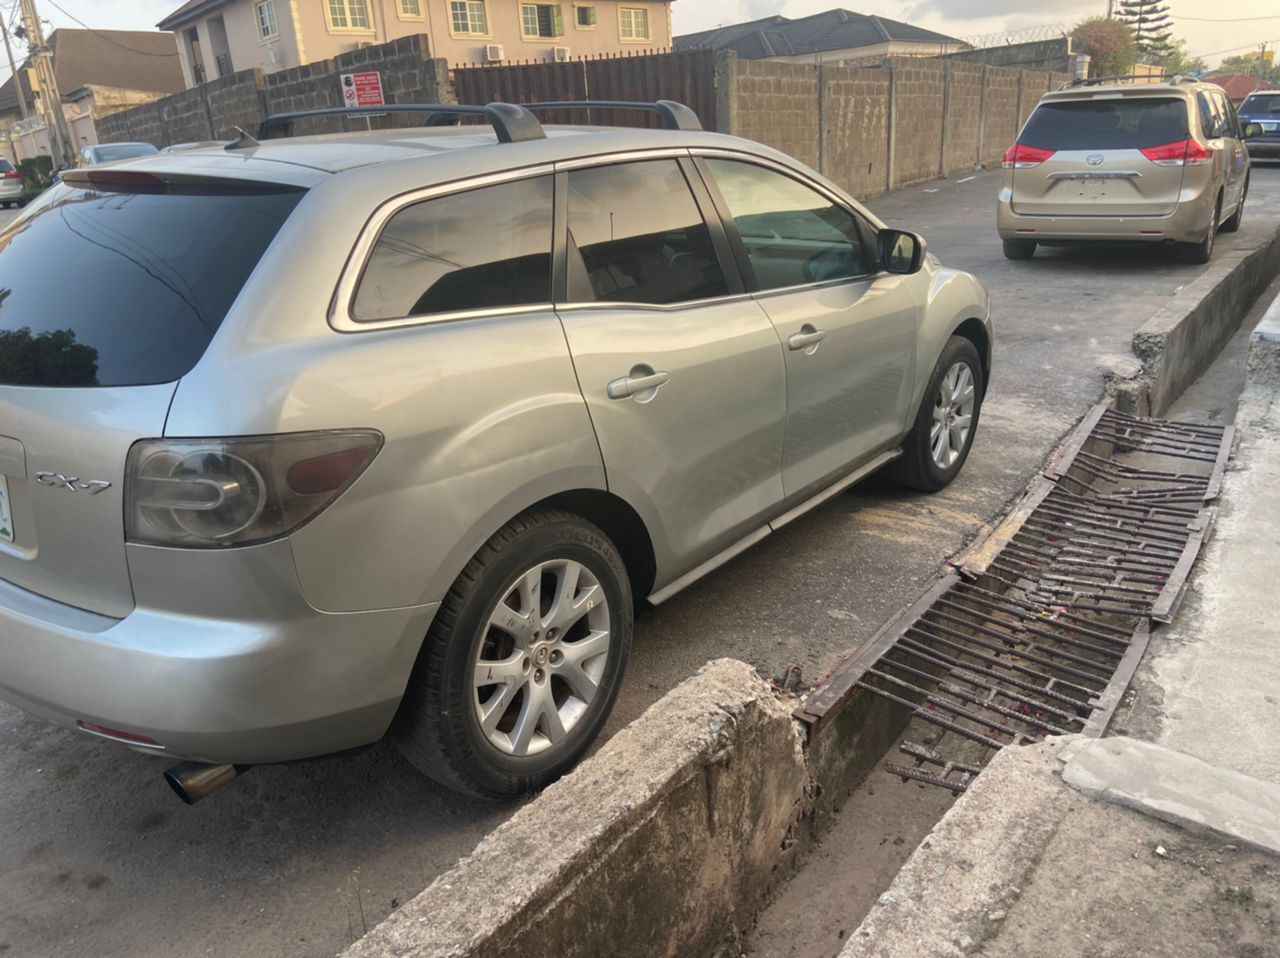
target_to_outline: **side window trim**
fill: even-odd
[[[828,199],[851,216],[864,241],[874,251],[878,230],[867,218],[836,195],[778,165],[761,162],[751,155],[726,152],[697,152],[693,157],[695,168],[715,206],[719,218],[728,237],[729,244],[749,292],[753,295],[767,296],[801,290],[843,285],[862,282],[880,275],[884,272],[875,261],[869,270],[854,276],[823,280],[775,289],[762,289],[750,261],[745,244],[716,181],[706,163],[707,158],[722,159],[749,164],[790,178],[802,186]]]

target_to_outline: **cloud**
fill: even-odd
[[[740,0],[739,5],[741,21],[751,21],[768,17],[781,13],[784,4],[778,0]]]
[[[1057,0],[1048,10],[1042,0],[921,0],[906,10],[905,20],[932,15],[943,17],[949,20],[974,20],[1000,16],[1016,16],[1023,17],[1034,15],[1036,19],[1046,23],[1063,18],[1068,11],[1100,7],[1094,0]]]

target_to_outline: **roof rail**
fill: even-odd
[[[1180,74],[1169,77],[1156,77],[1146,74],[1130,74],[1124,75],[1083,78],[1074,79],[1059,86],[1057,90],[1066,90],[1080,87],[1119,82],[1129,80],[1142,80],[1151,85],[1189,83],[1200,82],[1196,77]]]
[[[270,115],[260,124],[258,136],[261,141],[270,138],[273,132],[283,129],[283,136],[290,136],[294,122],[299,119],[332,116],[373,116],[391,113],[426,113],[431,115],[427,125],[445,125],[434,118],[441,115],[482,117],[488,121],[497,135],[499,142],[508,143],[545,139],[546,135],[537,119],[520,105],[495,101],[485,106],[449,104],[391,104],[373,107],[337,107]]]
[[[659,100],[654,102],[628,101],[585,100],[581,101],[548,101],[520,104],[527,110],[565,109],[572,110],[597,108],[602,109],[642,110],[655,112],[661,120],[663,128],[669,130],[695,132],[704,130],[701,120],[691,108],[679,102],[668,100]]]

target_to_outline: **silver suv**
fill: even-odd
[[[499,798],[540,787],[575,764],[603,725],[621,684],[639,601],[661,602],[774,530],[888,463],[909,487],[937,490],[955,478],[970,450],[990,370],[993,337],[986,294],[973,276],[939,266],[916,235],[887,228],[850,197],[788,156],[753,142],[702,132],[688,108],[657,103],[666,129],[545,128],[524,107],[421,107],[442,116],[479,112],[492,123],[235,143],[71,172],[0,237],[0,695],[39,716],[134,749],[187,760],[167,773],[180,795],[194,801],[245,767],[362,747],[392,732],[414,764],[446,786]]]

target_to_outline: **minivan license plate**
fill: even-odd
[[[12,513],[10,505],[7,478],[4,474],[0,474],[0,540],[9,542],[13,542],[15,538],[13,528]]]

